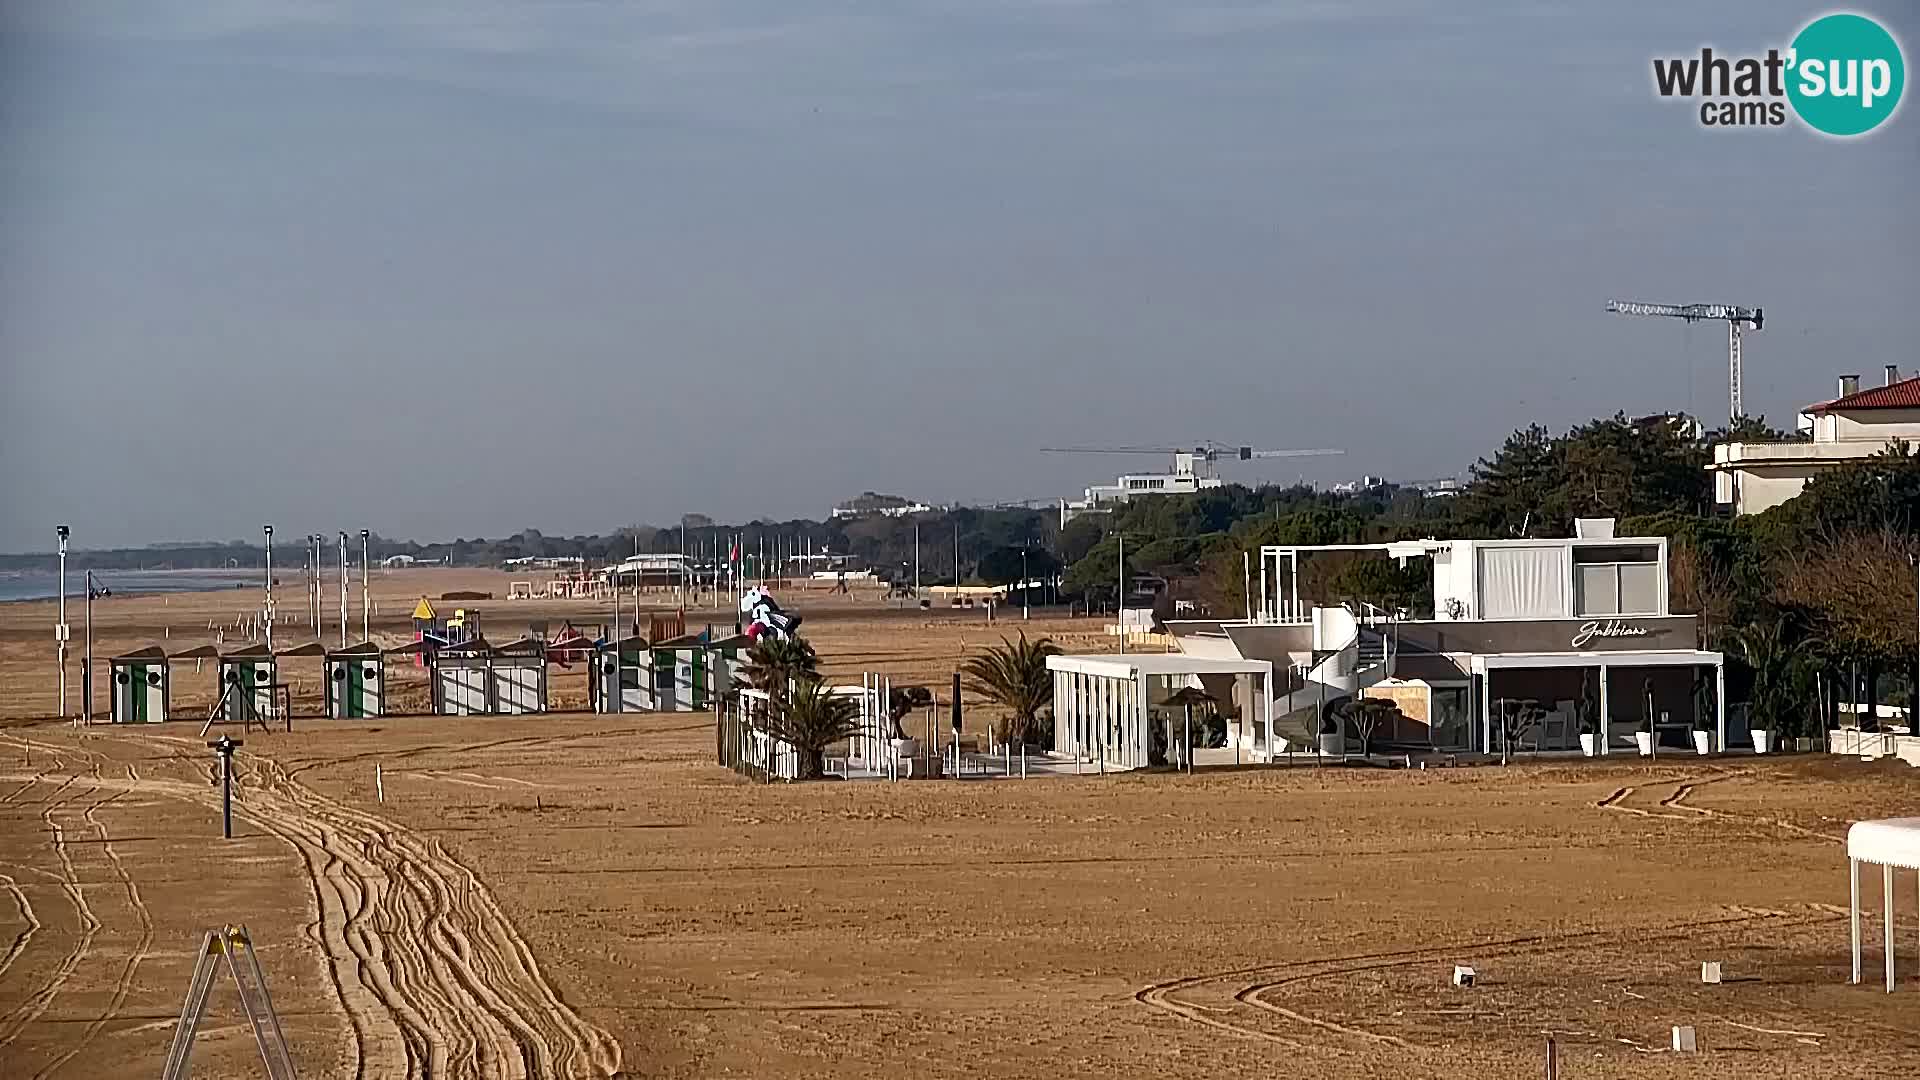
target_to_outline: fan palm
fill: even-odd
[[[827,747],[855,735],[860,727],[860,704],[855,698],[835,694],[816,677],[802,677],[794,681],[789,692],[768,712],[767,732],[794,748],[797,760],[796,778],[800,780],[818,779],[824,775],[824,757]]]
[[[1021,632],[1017,642],[1002,638],[1001,646],[990,646],[980,655],[966,659],[961,670],[967,678],[966,689],[1009,711],[1005,733],[1007,743],[1024,742],[1032,731],[1039,711],[1051,702],[1053,689],[1051,676],[1046,667],[1046,658],[1062,652],[1051,639],[1044,637],[1031,641]]]
[[[791,683],[818,679],[818,657],[810,644],[801,638],[763,639],[749,649],[741,673],[747,686],[765,691],[773,698],[785,698]]]

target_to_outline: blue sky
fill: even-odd
[[[893,4],[572,0],[227,0],[11,0],[0,27],[0,551],[45,548],[59,520],[86,546],[358,528],[417,538],[604,530],[696,511],[725,519],[810,514],[868,488],[945,501],[1067,496],[1143,459],[1042,455],[1041,445],[1221,442],[1346,448],[1342,459],[1239,468],[1246,481],[1459,475],[1515,426],[1661,409],[1725,413],[1724,332],[1603,313],[1606,298],[1764,305],[1769,327],[1748,342],[1748,408],[1782,422],[1848,372],[1920,367],[1908,308],[1920,290],[1920,147],[1912,104],[1866,141],[1828,142],[1803,130],[1705,131],[1688,105],[1653,99],[1651,57],[1782,45],[1820,7],[1788,3],[1099,2],[1095,0],[904,0]],[[1891,4],[1881,13],[1914,51],[1920,18]]]

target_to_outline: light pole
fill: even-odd
[[[361,551],[361,584],[363,615],[363,641],[370,641],[370,605],[368,548],[370,535],[370,530],[364,528],[360,531]]]
[[[348,596],[347,533],[341,530],[338,534],[339,548],[339,597],[340,645],[343,650],[347,645],[347,614]]]
[[[1116,533],[1119,547],[1119,587],[1116,608],[1119,619],[1120,644],[1119,651],[1124,656],[1127,638],[1127,628],[1125,620],[1126,573],[1124,554],[1124,533]]]
[[[1024,545],[1021,552],[1022,558],[1021,593],[1022,597],[1022,617],[1024,621],[1030,618],[1030,608],[1028,595],[1030,586],[1028,574],[1027,549]]]
[[[236,740],[224,735],[220,739],[206,743],[221,758],[221,774],[223,793],[223,838],[232,840],[232,827],[231,800],[232,759],[235,750],[244,744],[242,740]]]
[[[66,619],[66,561],[69,533],[69,527],[63,523],[56,527],[58,542],[59,576],[59,599],[56,632],[56,649],[59,674],[59,711],[62,718],[67,716],[67,658],[69,631]]]
[[[95,591],[93,574],[89,569],[84,575],[86,590],[85,615],[86,632],[85,649],[85,665],[82,682],[84,726],[91,726],[93,661],[92,603]],[[78,716],[75,723],[79,723]]]
[[[273,525],[267,523],[263,528],[264,537],[265,599],[265,643],[270,655],[273,648],[274,601],[273,597],[272,544]]]

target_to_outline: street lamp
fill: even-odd
[[[370,606],[368,549],[370,536],[370,530],[363,528],[360,532],[362,573],[363,629],[363,641],[370,641]]]
[[[1030,617],[1029,593],[1030,585],[1028,578],[1028,563],[1027,558],[1028,550],[1024,545],[1021,551],[1022,561],[1021,587],[1022,601],[1022,616],[1024,621]]]
[[[263,526],[264,540],[264,568],[265,580],[264,584],[265,600],[264,612],[265,630],[264,641],[270,655],[273,649],[274,604],[273,599],[272,546],[273,525],[267,523]]]
[[[64,524],[56,525],[58,541],[59,579],[59,600],[56,630],[56,649],[59,674],[59,712],[63,719],[67,714],[67,658],[69,631],[66,618],[66,562],[69,533],[69,527]]]

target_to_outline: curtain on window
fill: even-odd
[[[1483,618],[1564,618],[1571,609],[1566,595],[1568,583],[1562,557],[1564,549],[1556,547],[1482,548],[1479,553]]]

